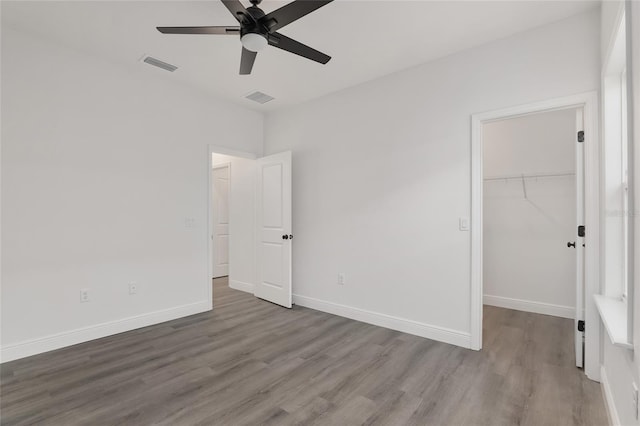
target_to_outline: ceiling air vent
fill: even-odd
[[[143,62],[152,65],[170,72],[174,72],[178,67],[168,63],[162,61],[157,59],[150,56],[148,56],[144,58]]]
[[[247,99],[254,101],[261,104],[264,104],[275,99],[275,98],[264,93],[257,91],[254,92],[246,96]]]

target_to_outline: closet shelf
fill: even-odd
[[[527,174],[514,175],[496,176],[488,176],[484,178],[484,181],[509,180],[518,179],[543,178],[562,177],[575,176],[575,172],[562,172],[560,173],[549,173]]]

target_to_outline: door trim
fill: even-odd
[[[219,154],[251,159],[256,159],[257,155],[253,153],[245,151],[241,151],[227,148],[227,147],[210,144],[207,147],[207,187],[206,201],[207,199],[207,226],[205,232],[205,236],[207,243],[207,276],[205,282],[205,294],[207,294],[208,310],[213,310],[213,288],[212,284],[213,268],[214,245],[211,237],[213,229],[213,161],[212,154]]]
[[[484,123],[537,113],[564,109],[583,108],[585,135],[584,156],[585,225],[588,230],[585,251],[585,320],[588,325],[585,334],[585,373],[592,380],[599,381],[600,373],[600,322],[592,295],[600,293],[600,255],[601,250],[600,229],[600,198],[602,191],[600,184],[600,137],[598,127],[598,99],[597,92],[593,91],[565,97],[551,99],[472,115],[471,120],[471,275],[470,323],[471,348],[477,350],[482,348],[483,276],[483,232],[482,228],[483,190],[483,154],[482,127]]]

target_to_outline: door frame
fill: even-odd
[[[482,134],[483,124],[495,121],[549,111],[578,108],[583,108],[585,137],[584,158],[585,225],[587,230],[585,253],[585,321],[587,325],[585,333],[585,361],[584,370],[588,378],[596,381],[600,380],[600,321],[592,295],[600,293],[601,249],[600,226],[600,199],[602,192],[600,181],[600,165],[601,161],[600,136],[598,128],[598,92],[592,91],[569,96],[557,98],[475,114],[471,118],[471,276],[470,323],[471,349],[478,350],[482,349],[483,297],[483,145]]]
[[[232,149],[226,147],[213,144],[207,145],[207,193],[206,197],[207,203],[207,224],[205,237],[207,242],[207,275],[205,291],[207,295],[208,307],[209,311],[213,309],[213,284],[212,286],[214,246],[211,236],[213,231],[213,161],[212,154],[217,154],[226,155],[255,160],[257,155],[251,152]],[[231,187],[229,197],[231,200]]]

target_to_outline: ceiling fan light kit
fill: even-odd
[[[240,75],[247,75],[251,73],[257,53],[269,45],[309,59],[325,65],[332,57],[276,32],[281,28],[295,21],[329,3],[334,0],[296,0],[266,15],[258,6],[262,0],[249,0],[253,5],[245,9],[239,0],[220,0],[233,15],[240,25],[232,27],[218,26],[190,27],[156,27],[162,34],[195,34],[240,35],[242,47],[240,70]]]
[[[260,34],[254,33],[245,33],[241,38],[241,42],[243,47],[248,50],[252,52],[258,52],[265,48],[268,44],[268,41],[266,37]]]

